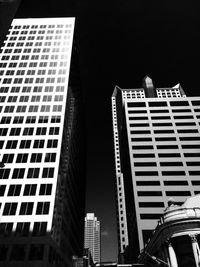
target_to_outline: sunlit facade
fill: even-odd
[[[72,158],[83,156],[80,143],[81,138],[74,140],[80,127],[77,124],[78,103],[76,90],[69,88],[69,78],[74,26],[74,18],[42,18],[38,19],[14,19],[1,51],[0,61],[0,160],[6,166],[0,170],[0,200],[1,204],[0,215],[0,262],[5,262],[9,266],[21,266],[21,262],[27,266],[35,266],[35,261],[41,266],[67,266],[71,264],[72,255],[82,250],[81,231],[78,225],[82,214],[82,204],[78,209],[79,201],[84,203],[82,187],[84,180],[74,169],[78,163],[76,158],[72,163]],[[79,165],[79,170],[84,169]]]
[[[143,88],[135,89],[122,89],[116,86],[112,98],[113,124],[115,155],[117,195],[119,245],[120,251],[129,261],[136,260],[140,251],[155,228],[158,220],[162,214],[167,202],[170,197],[176,197],[176,202],[179,204],[183,203],[187,197],[192,196],[198,193],[199,180],[200,140],[199,134],[200,102],[200,97],[187,97],[179,84],[172,88],[154,88],[152,81],[149,77],[145,77]]]
[[[84,244],[84,248],[86,249],[88,248],[91,254],[94,263],[100,263],[101,251],[100,226],[100,221],[95,217],[94,213],[87,213],[85,219],[85,225]]]

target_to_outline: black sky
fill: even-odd
[[[173,0],[103,0],[99,1],[89,0],[22,0],[21,7],[18,12],[17,16],[31,17],[48,16],[76,16],[76,22],[75,32],[80,63],[82,86],[86,107],[88,149],[87,154],[87,201],[86,206],[88,212],[95,212],[102,224],[102,260],[116,260],[117,254],[114,178],[114,164],[112,130],[111,111],[111,96],[116,84],[123,88],[134,88],[141,87],[142,78],[146,75],[151,76],[157,87],[170,87],[180,82],[187,95],[199,95],[199,89],[200,39],[200,18],[199,14],[200,8],[199,1]]]

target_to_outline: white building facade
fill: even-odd
[[[74,18],[42,18],[38,19],[14,19],[1,51],[0,64],[0,160],[5,166],[0,171],[0,200],[1,204],[0,215],[0,231],[3,236],[0,240],[0,261],[6,262],[7,266],[23,266],[33,266],[37,260],[39,266],[44,266],[44,261],[49,266],[67,266],[70,254],[70,249],[65,253],[58,248],[68,246],[62,244],[62,238],[63,232],[67,233],[67,229],[63,229],[65,225],[63,221],[63,212],[70,212],[61,206],[64,196],[61,192],[65,189],[60,165],[62,144],[65,130],[67,96],[74,27]]]
[[[112,98],[113,123],[115,154],[116,175],[118,210],[118,227],[120,252],[125,254],[128,247],[134,255],[134,261],[155,228],[158,220],[162,214],[170,197],[174,197],[178,205],[183,203],[187,197],[192,196],[198,193],[200,167],[200,127],[199,123],[200,113],[200,97],[186,97],[181,87],[178,85],[172,88],[154,88],[153,84],[150,78],[146,76],[145,81],[144,88],[134,89],[122,89],[116,86]]]
[[[101,235],[100,228],[100,221],[97,220],[97,217],[95,217],[94,213],[87,213],[85,219],[85,225],[84,244],[84,248],[89,248],[90,251],[93,259],[94,263],[100,263],[101,257],[101,242],[100,233]]]

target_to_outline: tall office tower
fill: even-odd
[[[87,213],[85,219],[85,229],[84,244],[84,248],[89,248],[90,251],[93,259],[94,263],[100,263],[101,257],[101,253],[100,255],[101,250],[100,233],[100,221],[97,220],[97,217],[95,217],[94,213]]]
[[[84,237],[84,223],[82,223],[84,216],[84,137],[80,93],[75,81],[69,79],[74,23],[74,18],[53,18],[41,19],[15,19],[12,24],[1,51],[0,64],[0,160],[5,166],[0,169],[0,201],[1,205],[0,214],[0,266],[70,266],[72,261],[72,255],[78,255],[82,253]],[[76,76],[70,73],[71,78]]]
[[[200,146],[200,127],[199,123],[200,115],[200,97],[187,97],[179,84],[171,88],[155,88],[150,77],[145,77],[143,88],[135,89],[122,89],[116,86],[112,96],[112,103],[113,125],[115,156],[118,218],[119,248],[122,255],[129,261],[136,260],[140,251],[156,226],[158,220],[167,204],[167,202],[170,197],[174,198],[178,204],[183,203],[187,197],[192,196],[199,192],[200,156],[199,150]]]

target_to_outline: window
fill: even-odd
[[[161,219],[159,218],[163,215],[161,214],[151,213],[153,214],[149,213],[151,214],[140,214],[140,218],[144,220],[156,220]]]
[[[45,127],[38,127],[36,131],[36,135],[45,135],[46,133],[47,128]]]
[[[8,98],[8,102],[17,102],[17,96],[9,96]]]
[[[44,141],[46,140],[35,140],[34,142],[34,146],[32,147],[37,148],[43,148],[44,146]]]
[[[135,174],[137,176],[158,176],[158,172],[156,171],[136,171]]]
[[[175,181],[174,180],[172,181],[164,181],[164,185],[169,186],[187,186],[188,185],[188,181],[177,181],[179,180]]]
[[[178,146],[176,145],[157,145],[157,149],[178,149]]]
[[[53,105],[53,112],[61,112],[62,110],[62,105]]]
[[[198,140],[196,141],[200,140],[200,137],[192,136],[188,137],[179,137],[181,141],[195,141]]]
[[[154,120],[165,120],[169,119],[170,121],[170,116],[152,116],[151,119]]]
[[[11,169],[7,169],[4,168],[0,169],[0,179],[8,179],[9,178],[10,170]]]
[[[5,203],[3,214],[4,215],[15,215],[16,214],[17,204],[16,202],[11,202],[13,203]]]
[[[128,105],[128,107],[146,107],[146,104],[143,102],[129,102]]]
[[[30,224],[29,222],[20,222],[18,223],[17,224],[15,234],[15,235],[22,236],[28,236],[29,232]]]
[[[12,233],[13,223],[0,223],[0,233],[1,237],[2,235],[7,236]]]
[[[29,96],[20,96],[20,98],[19,102],[28,102],[29,98]]]
[[[31,99],[31,102],[40,102],[40,96],[38,95],[33,95]]]
[[[51,195],[52,188],[52,184],[41,184],[40,187],[39,195]]]
[[[47,148],[56,148],[58,144],[58,140],[56,139],[54,140],[48,140],[47,144]]]
[[[143,145],[139,146],[132,146],[132,149],[135,150],[146,150],[155,148],[151,145]]]
[[[13,124],[22,124],[23,122],[23,118],[24,120],[23,116],[15,116],[13,122]]]
[[[0,128],[0,136],[6,136],[8,129],[9,128]]]
[[[30,148],[31,142],[31,140],[21,140],[20,147],[20,149]]]
[[[21,205],[19,215],[30,215],[32,214],[33,206],[34,203],[32,202],[22,202]]]
[[[0,185],[0,197],[4,196],[5,190],[6,189],[6,185]]]
[[[20,134],[21,128],[11,128],[10,135],[11,136],[19,136]]]
[[[180,157],[180,154],[178,153],[159,153],[158,156],[162,158],[165,157],[170,157],[168,158],[173,157]]]
[[[138,194],[136,195],[141,196],[162,196],[162,192],[160,191],[140,191],[136,193]]]
[[[160,181],[136,181],[136,185],[139,186],[159,186],[160,185]]]
[[[133,158],[155,158],[155,154],[151,153],[153,154],[149,153],[148,154],[144,153],[146,154],[133,154]]]
[[[39,176],[39,170],[41,169],[37,168],[30,168],[29,167],[28,172],[27,178],[38,178]]]
[[[146,167],[157,166],[156,162],[134,162],[134,166],[137,167]]]
[[[187,157],[200,157],[200,153],[184,153],[184,156]]]
[[[162,171],[162,175],[167,176],[185,176],[185,172],[183,171]]]
[[[38,122],[39,123],[48,123],[48,116],[40,116]]]
[[[176,137],[156,137],[155,140],[158,141],[176,141]]]
[[[48,222],[35,222],[34,224],[33,231],[32,235],[35,236],[44,236],[46,235],[47,223]]]
[[[25,168],[15,168],[13,171],[12,179],[23,179],[24,178]]]
[[[26,196],[34,196],[36,194],[36,190],[37,186],[36,184],[29,184],[25,185],[25,186],[23,195]]]
[[[187,166],[200,166],[200,162],[198,161],[194,161],[196,162],[186,162]]]
[[[26,106],[19,106],[18,105],[17,110],[16,112],[21,113],[27,112],[26,111]]]
[[[59,116],[52,116],[51,119],[51,123],[60,123],[61,119],[61,116],[57,115]]]
[[[56,153],[46,153],[45,156],[45,162],[55,162],[56,160]]]
[[[189,191],[166,191],[166,196],[191,196],[191,192]]]
[[[23,135],[33,135],[34,128],[32,127],[26,127],[25,129],[24,127]]]
[[[29,112],[38,112],[38,110],[39,106],[35,105],[30,105],[29,108]]]
[[[27,124],[31,123],[35,123],[36,121],[36,116],[27,116],[26,122]]]
[[[21,185],[10,185],[8,193],[8,196],[19,196],[20,194],[21,189]]]
[[[3,157],[2,162],[5,163],[12,163],[13,162],[14,154],[4,154]]]
[[[164,203],[162,202],[139,202],[139,207],[149,208],[156,207],[154,208],[159,207],[164,207]]]
[[[175,162],[177,161],[173,162],[174,161],[170,162],[166,161],[167,162],[160,162],[160,166],[183,166],[183,163],[181,162]]]
[[[157,134],[165,134],[174,133],[174,130],[154,130],[154,133]]]
[[[43,168],[42,178],[53,178],[54,174],[54,168]]]
[[[49,212],[50,202],[38,202],[36,212],[37,215],[42,214],[48,214]]]
[[[28,158],[28,153],[19,153],[17,156],[16,163],[26,163]]]
[[[173,106],[189,106],[189,103],[186,101],[170,101],[170,105]]]
[[[44,94],[43,99],[42,101],[45,102],[50,102],[52,100],[52,96],[50,95],[45,95]]]
[[[4,113],[12,113],[14,110],[15,106],[5,106]]]
[[[8,140],[6,145],[6,149],[15,149],[17,146],[17,140]]]
[[[30,162],[41,162],[42,160],[42,153],[32,153]]]
[[[134,131],[130,131],[131,134],[149,134],[152,132],[149,130],[138,130]]]
[[[174,116],[174,119],[187,119],[185,120],[189,119],[193,119],[193,116]]]

